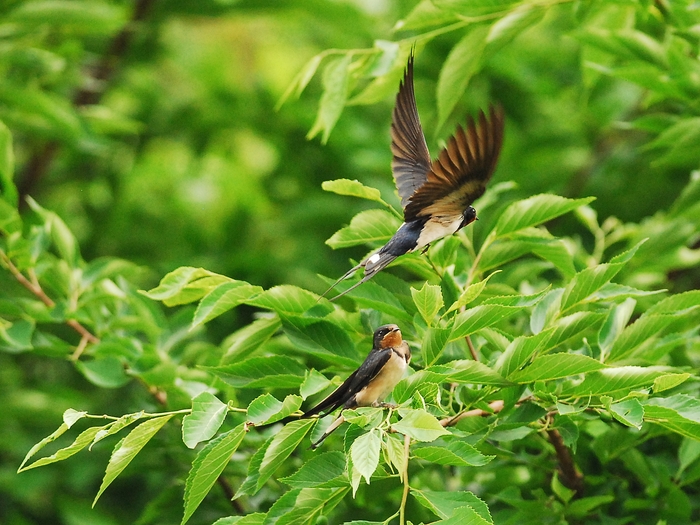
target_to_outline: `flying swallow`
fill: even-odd
[[[501,108],[490,106],[488,117],[481,111],[476,121],[469,116],[465,130],[460,125],[435,160],[431,161],[417,111],[413,83],[413,56],[411,52],[397,96],[392,116],[391,134],[392,170],[404,214],[404,222],[386,245],[351,269],[330,287],[325,294],[360,268],[364,267],[364,276],[360,281],[330,300],[334,300],[370,279],[399,256],[426,248],[432,242],[453,234],[478,218],[471,204],[482,195],[496,166],[503,138],[504,116]]]
[[[312,448],[317,448],[325,438],[345,421],[342,410],[368,406],[384,406],[382,402],[393,390],[396,385],[402,378],[407,368],[411,358],[411,353],[407,344],[402,338],[401,332],[398,326],[394,324],[389,324],[380,327],[374,332],[372,349],[365,360],[358,369],[354,372],[333,392],[317,405],[303,414],[301,418],[307,418],[320,413],[329,414],[341,406],[341,413],[318,440],[312,444]]]

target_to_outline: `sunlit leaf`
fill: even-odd
[[[535,226],[551,220],[573,210],[579,206],[587,204],[595,199],[591,197],[578,199],[569,199],[555,195],[547,194],[541,194],[511,204],[500,217],[495,228],[499,237],[505,236],[528,227]]]
[[[262,287],[251,285],[243,281],[228,281],[217,286],[208,293],[200,302],[195,313],[192,323],[192,328],[199,326],[231,309],[263,291]]]
[[[213,437],[223,423],[228,410],[227,405],[219,400],[217,397],[210,393],[205,391],[193,399],[192,412],[183,418],[182,431],[183,441],[188,448],[193,449],[199,442],[206,441]]]
[[[314,137],[322,131],[322,142],[326,144],[330,134],[341,114],[347,100],[350,75],[349,68],[352,61],[352,55],[348,53],[329,62],[326,66],[323,75],[323,91],[315,123],[307,135],[308,140]]]
[[[400,225],[400,221],[393,215],[383,210],[374,209],[363,211],[354,216],[349,226],[342,228],[325,242],[333,249],[349,247],[364,244],[375,245],[373,244],[388,241],[396,231]]]
[[[251,402],[247,410],[247,415],[248,421],[256,425],[269,424],[281,420],[297,411],[300,407],[302,403],[302,397],[295,395],[290,395],[286,396],[283,402],[278,401],[275,397],[268,393],[260,396]]]
[[[108,464],[99,490],[93,501],[93,507],[101,495],[108,487],[119,475],[150,440],[170,419],[173,415],[170,414],[147,420],[136,427],[122,440],[116,445],[113,451]]]
[[[351,446],[350,453],[353,465],[365,479],[365,481],[369,484],[372,475],[378,466],[381,448],[381,440],[378,430],[374,429],[357,438]]]
[[[488,32],[488,27],[484,25],[471,27],[466,34],[451,50],[440,72],[437,88],[438,120],[438,127],[443,125],[464,93],[471,78],[480,68],[482,54],[486,44],[486,36]]]
[[[400,421],[392,425],[393,429],[398,432],[409,436],[418,441],[429,442],[449,433],[434,416],[422,409],[416,410],[409,410]]]
[[[305,419],[291,422],[284,426],[273,438],[266,450],[259,469],[259,476],[256,486],[258,491],[277,469],[291,454],[316,422],[314,419]]]
[[[414,302],[419,312],[428,325],[431,326],[435,317],[444,304],[440,286],[436,285],[431,285],[425,282],[419,290],[411,287],[411,293]]]
[[[246,433],[246,427],[244,423],[219,436],[205,445],[194,460],[185,485],[184,506],[184,513],[181,524],[186,523],[211,489],[216,481],[227,465],[231,457],[242,441]]]

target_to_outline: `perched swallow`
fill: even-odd
[[[407,344],[402,338],[401,332],[398,326],[394,324],[380,326],[375,332],[373,339],[373,348],[361,366],[354,372],[333,392],[317,405],[303,414],[301,418],[307,418],[322,412],[329,414],[341,406],[341,413],[320,438],[311,447],[316,449],[325,439],[331,433],[345,421],[342,410],[368,406],[384,406],[382,402],[393,390],[396,385],[402,378],[407,368],[411,358],[411,353]]]
[[[399,256],[426,248],[432,242],[453,234],[478,218],[471,204],[484,193],[486,185],[495,169],[503,138],[504,117],[502,109],[490,106],[488,118],[481,110],[477,122],[469,116],[466,130],[459,126],[437,158],[431,161],[417,111],[413,85],[413,54],[411,54],[396,99],[391,128],[392,171],[404,213],[404,222],[386,245],[351,269],[327,290],[323,295],[364,266],[364,276],[360,281],[331,300],[335,300],[370,279]]]

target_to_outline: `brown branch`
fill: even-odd
[[[478,355],[469,335],[468,334],[465,338],[470,351],[472,357],[474,361],[479,361]]]
[[[144,19],[155,0],[136,0],[131,19],[112,40],[106,52],[95,66],[81,88],[75,94],[73,98],[73,104],[78,107],[95,104],[99,102],[107,83],[113,75],[118,63],[124,56],[133,38],[135,23]],[[20,196],[20,208],[24,209],[27,205],[25,196],[31,194],[49,169],[59,149],[59,142],[54,140],[43,144],[32,156],[27,164],[18,186],[18,192]]]
[[[581,496],[584,490],[583,475],[577,468],[574,462],[570,450],[564,443],[561,435],[557,429],[548,429],[547,432],[548,437],[555,450],[559,465],[559,469],[560,479],[563,485],[570,489],[575,491],[577,496]]]
[[[454,416],[445,418],[440,421],[440,424],[444,427],[454,426],[462,419],[468,417],[486,417],[500,412],[504,407],[504,400],[496,400],[489,403],[490,412],[482,409],[475,409],[463,412]]]
[[[53,308],[56,303],[49,297],[46,294],[37,282],[32,282],[23,275],[20,270],[16,267],[5,253],[0,250],[0,258],[18,282],[44,303],[48,308]],[[80,323],[73,319],[69,319],[65,323],[81,335],[81,345],[85,339],[85,344],[90,343],[94,344],[99,343],[99,339]]]

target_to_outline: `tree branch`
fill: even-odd
[[[584,490],[583,475],[577,468],[574,462],[569,448],[564,443],[561,435],[557,429],[547,429],[547,433],[549,440],[554,447],[559,465],[559,469],[560,479],[563,485],[570,489],[575,491],[577,496],[581,496]]]
[[[504,407],[504,400],[496,400],[489,403],[490,412],[482,409],[475,409],[463,412],[454,416],[445,418],[440,421],[440,424],[444,427],[454,426],[462,419],[468,417],[484,417],[492,415],[501,411]]]
[[[39,299],[49,308],[53,308],[56,303],[49,297],[45,293],[38,282],[32,282],[26,278],[3,251],[0,251],[0,259],[7,267],[10,272],[18,282]],[[78,347],[83,346],[81,350],[89,343],[95,344],[99,343],[99,339],[80,323],[76,320],[72,319],[68,319],[65,323],[81,335],[81,341]]]

